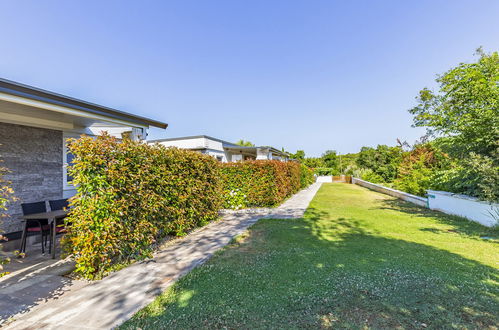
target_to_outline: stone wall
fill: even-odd
[[[3,161],[2,166],[6,167],[12,172],[6,175],[6,179],[12,181],[12,187],[19,201],[8,204],[8,217],[4,218],[2,228],[5,233],[18,231],[22,229],[21,223],[19,218],[22,214],[20,204],[24,202],[34,202],[62,198],[63,183],[62,144],[63,139],[61,131],[9,124],[0,122],[0,157]]]

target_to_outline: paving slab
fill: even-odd
[[[183,238],[172,241],[155,254],[153,258],[133,264],[101,280],[81,285],[69,286],[64,293],[56,297],[49,297],[44,301],[30,306],[29,310],[15,316],[4,326],[7,329],[108,329],[116,327],[128,319],[139,310],[147,305],[179,278],[206,261],[218,250],[261,218],[301,217],[322,183],[316,183],[306,189],[301,191],[277,208],[273,209],[242,210],[235,212],[228,212],[221,219],[195,231]]]

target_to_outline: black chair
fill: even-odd
[[[49,203],[51,211],[62,210],[67,209],[69,208],[69,204],[68,199],[59,199],[57,200],[49,200]],[[65,232],[66,230],[64,226],[64,218],[61,218],[56,220],[56,234],[58,233]],[[50,240],[49,251],[51,251],[52,247],[52,240]],[[52,225],[50,228],[51,231],[50,234],[52,238]]]
[[[60,199],[56,200],[50,200],[49,203],[51,210],[51,211],[60,210],[66,209],[69,208],[69,203],[67,199]]]
[[[46,241],[50,233],[50,227],[48,223],[48,219],[30,219],[25,221],[24,229],[22,235],[20,252],[25,252],[26,248],[26,244],[28,233],[40,233],[41,239],[41,245],[42,253],[45,253],[45,249]],[[47,211],[46,207],[46,203],[44,202],[26,203],[21,204],[22,210],[24,215],[27,215],[45,212]]]

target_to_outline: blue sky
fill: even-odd
[[[303,148],[308,156],[315,156],[330,148],[343,153],[356,151],[363,145],[394,144],[397,137],[412,142],[425,132],[411,127],[412,119],[407,110],[415,105],[415,96],[422,87],[433,87],[436,75],[461,62],[473,61],[474,50],[481,45],[487,51],[499,50],[499,1],[438,1],[294,1],[290,0],[164,1],[37,1],[0,1],[0,76],[6,78],[167,122],[171,125],[166,131],[151,130],[150,138],[205,134],[232,141],[242,138],[260,145],[271,145],[291,151]]]

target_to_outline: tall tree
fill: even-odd
[[[474,63],[462,63],[439,76],[436,80],[439,85],[439,90],[434,92],[426,88],[421,90],[417,99],[419,104],[409,111],[414,117],[414,126],[427,127],[429,133],[438,136],[448,137],[451,147],[448,151],[459,157],[466,157],[471,152],[497,159],[497,150],[499,146],[499,54],[495,52],[487,54],[480,47],[476,53],[480,58]]]
[[[296,160],[302,163],[305,158],[305,154],[304,150],[297,150],[296,153],[292,154],[291,153],[291,158]]]
[[[333,168],[337,169],[338,167],[338,161],[337,152],[333,150],[327,150],[322,156],[321,158],[323,159],[325,166],[329,168]]]

